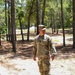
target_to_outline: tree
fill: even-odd
[[[38,0],[36,0],[36,22],[37,30],[37,34],[39,34],[38,27],[38,26],[40,23],[40,16],[39,18],[40,14],[40,1]]]
[[[8,0],[5,0],[5,23],[7,27],[7,4]],[[7,37],[7,35],[5,36]],[[8,40],[9,39],[7,39],[7,40]]]
[[[46,4],[46,0],[44,0],[43,3],[42,14],[42,24],[44,24],[45,12]]]
[[[27,41],[29,41],[29,37],[30,31],[29,32],[30,24],[30,19],[33,12],[32,9],[33,11],[34,2],[36,1],[32,0],[31,1],[31,5],[29,5],[30,8],[28,14],[28,25],[27,36]]]
[[[8,27],[7,25],[8,29],[8,41],[11,41],[11,36],[12,38],[11,33],[11,9],[10,11],[11,7],[11,1],[8,0]]]
[[[15,41],[16,37],[16,32],[15,19],[15,0],[11,0],[11,21],[12,33],[12,40],[13,52],[16,52],[16,39]]]
[[[24,27],[23,29],[24,26],[23,26],[25,22],[24,17],[25,19],[24,13],[25,15],[24,11],[25,13],[24,9],[25,11],[24,5],[25,7],[25,0],[17,0],[15,1],[16,3],[16,8],[15,6],[16,13],[16,17],[15,15],[16,19],[16,24],[17,26],[16,27],[20,28],[21,31],[22,41],[24,41],[24,36],[23,31]]]
[[[63,10],[63,2],[62,1],[64,0],[61,0],[61,22],[63,30],[63,45],[65,48],[65,36],[64,25],[64,21]]]
[[[7,0],[5,0],[5,23],[7,27]]]
[[[0,34],[0,47],[1,45],[1,32]]]
[[[20,26],[22,38],[22,41],[24,41],[23,31],[22,28],[23,27],[22,23],[22,19],[24,15],[23,11],[21,11],[18,13],[18,17]]]
[[[73,47],[75,50],[75,0],[73,0]]]

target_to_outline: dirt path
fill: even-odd
[[[0,69],[0,75],[24,75],[22,74],[27,75],[40,75],[39,72],[38,68],[37,61],[33,61],[32,59],[25,59],[16,58],[12,59],[9,59],[11,60],[7,59],[3,62],[2,62],[0,66],[1,66]],[[75,73],[75,69],[74,64],[75,66],[75,62],[74,58],[66,59],[57,59],[57,58],[53,61],[51,61],[51,75],[74,75]]]

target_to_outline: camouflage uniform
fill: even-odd
[[[34,51],[33,51],[35,58],[37,56],[38,57],[38,61],[39,71],[40,71],[41,75],[49,75],[50,67],[50,54],[56,54],[56,50],[54,46],[50,37],[51,36],[49,36],[46,34],[42,35],[44,36],[37,35],[35,38],[34,43]]]

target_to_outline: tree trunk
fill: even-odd
[[[7,27],[7,4],[6,0],[5,1],[5,23]]]
[[[8,41],[11,41],[11,22],[10,19],[11,21],[10,15],[11,17],[10,6],[10,2],[8,0]]]
[[[30,32],[29,27],[30,29],[30,18],[32,14],[33,4],[34,6],[34,0],[32,1],[32,5],[29,11],[28,22],[28,26],[27,37],[27,41],[29,41],[29,36]]]
[[[52,31],[52,35],[54,32],[53,31],[53,27],[52,18],[52,14],[51,16],[51,24],[50,24]]]
[[[52,34],[54,34],[53,23],[51,29],[52,30]]]
[[[54,34],[56,31],[56,21],[54,16]]]
[[[12,32],[12,40],[13,52],[16,52],[16,39],[15,41],[16,37],[16,32],[15,19],[15,0],[11,0],[11,20]]]
[[[54,34],[54,21],[55,23],[54,19],[54,15],[53,14],[53,19],[52,30],[52,34]]]
[[[27,41],[29,41],[29,37],[30,31],[29,32],[30,24],[30,15],[29,13],[28,20],[28,26],[27,37]]]
[[[73,47],[75,50],[75,0],[73,0]]]
[[[40,19],[39,15],[40,11],[40,7],[39,4],[40,6],[39,0],[36,0],[36,22],[37,30],[37,34],[39,34],[38,27],[38,26],[40,23]]]
[[[0,34],[0,47],[1,45],[1,32]]]
[[[43,5],[42,16],[42,23],[44,26],[44,23],[45,13],[46,1],[47,0],[44,0]]]
[[[23,31],[22,30],[22,24],[21,19],[19,14],[19,21],[21,32],[22,37],[22,41],[24,41]]]
[[[63,11],[63,4],[62,0],[61,1],[61,21],[63,32],[63,45],[65,48],[65,35],[64,26],[64,22]]]
[[[7,27],[7,4],[6,0],[5,1],[5,23]],[[6,40],[8,40],[7,34],[6,36]]]
[[[51,23],[50,25],[52,32],[53,35],[53,19],[52,10],[50,11],[51,13],[51,19],[50,17]]]

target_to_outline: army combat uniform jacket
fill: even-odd
[[[56,55],[56,50],[54,46],[50,37],[51,36],[49,36],[46,34],[42,35],[44,36],[37,35],[34,40],[34,48],[33,53],[35,58],[37,55],[38,59],[46,59],[50,57],[50,53],[52,56],[53,54]]]

